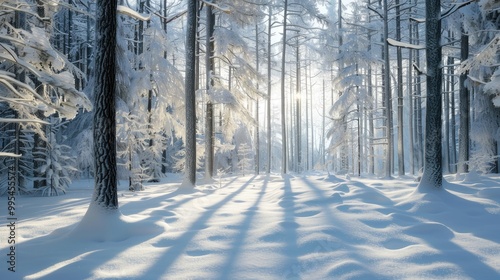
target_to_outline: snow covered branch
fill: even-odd
[[[34,119],[20,119],[4,118],[0,118],[0,123],[29,123],[27,122],[34,123],[45,124],[47,125],[51,123],[45,121]]]
[[[417,50],[423,50],[425,49],[425,45],[418,45],[407,43],[402,42],[389,38],[387,40],[388,44],[392,46],[405,48]]]
[[[0,157],[13,157],[20,158],[21,156],[20,154],[8,153],[4,152],[0,152]]]
[[[462,62],[459,71],[460,73],[464,73],[469,70],[477,68],[480,66],[489,66],[497,64],[496,56],[500,48],[500,34],[497,34],[483,49],[478,52],[478,54]]]
[[[410,21],[413,21],[417,23],[424,23],[426,22],[425,18],[418,18],[410,17]]]
[[[419,68],[419,66],[415,63],[412,64],[412,65],[415,70],[416,71],[418,75],[427,75],[426,72]]]
[[[455,12],[459,9],[474,2],[477,2],[477,0],[469,0],[469,1],[461,3],[456,3],[449,9],[445,12],[441,14],[441,19],[443,19],[449,16]]]
[[[210,1],[202,0],[201,2],[205,3],[206,5],[210,5],[210,6],[227,14],[231,13],[230,9],[225,7],[223,7],[214,3]]]
[[[118,13],[125,15],[127,15],[133,18],[143,21],[149,21],[151,17],[148,15],[142,15],[139,13],[127,7],[120,5],[118,5],[117,9]]]

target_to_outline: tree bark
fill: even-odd
[[[196,69],[196,48],[197,12],[197,0],[189,0],[188,3],[187,24],[186,41],[186,63],[185,86],[185,102],[186,109],[185,116],[186,120],[185,143],[185,176],[183,185],[191,187],[194,187],[196,180],[196,94],[195,96],[197,82]]]
[[[442,104],[442,99],[441,95],[442,91],[442,69],[441,65],[442,55],[440,42],[441,34],[441,27],[440,0],[426,0],[426,53],[427,71],[426,86],[427,90],[426,109],[425,153],[424,170],[419,186],[420,190],[432,188],[442,188],[442,183],[443,179],[442,172]]]
[[[94,107],[94,122],[93,126],[94,146],[95,178],[95,187],[92,201],[101,208],[118,210],[117,186],[116,143],[116,113],[115,104],[116,86],[115,82],[116,70],[116,53],[117,6],[117,1],[96,1],[96,32],[95,53],[96,57],[95,72],[95,81],[94,92],[95,96]]]

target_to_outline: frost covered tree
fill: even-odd
[[[343,39],[336,59],[342,62],[337,74],[332,81],[332,90],[340,93],[338,98],[334,102],[330,109],[329,116],[331,120],[327,134],[330,141],[329,148],[331,153],[344,149],[343,153],[346,161],[350,160],[353,164],[346,165],[346,169],[339,167],[342,172],[356,172],[360,174],[364,165],[363,154],[368,154],[364,139],[369,137],[362,132],[368,125],[364,124],[367,119],[366,113],[371,111],[369,107],[373,101],[372,95],[374,90],[364,86],[369,84],[373,77],[364,73],[371,68],[380,64],[378,54],[366,46],[372,45],[371,38],[374,28],[369,23],[369,14],[360,6],[353,2],[352,6],[353,12],[350,17],[344,17]],[[353,143],[347,146],[349,142]]]
[[[205,64],[206,68],[205,75],[206,90],[205,101],[205,130],[204,134],[205,148],[205,177],[210,179],[215,169],[221,169],[230,158],[222,159],[228,146],[233,142],[232,136],[240,125],[253,126],[257,124],[251,114],[252,108],[252,101],[260,97],[258,91],[257,84],[261,80],[255,68],[255,49],[249,46],[249,42],[254,38],[245,36],[249,29],[255,27],[255,22],[261,14],[256,4],[243,1],[218,1],[207,4],[207,33],[205,43],[206,55]],[[214,23],[213,37],[210,31],[211,22]],[[212,17],[216,17],[218,25],[213,22]]]
[[[442,66],[441,23],[442,19],[452,13],[465,4],[460,5],[456,5],[441,15],[441,1],[426,0],[426,60],[427,64],[426,83],[427,92],[426,109],[425,150],[424,169],[421,180],[418,186],[419,190],[426,190],[434,188],[438,189],[442,188],[443,175],[442,160],[442,106],[441,102],[442,84]]]
[[[165,175],[167,157],[166,150],[168,141],[173,142],[184,129],[181,125],[181,120],[184,116],[184,99],[178,97],[184,90],[183,78],[179,70],[167,58],[165,50],[171,48],[161,18],[143,16],[121,17],[118,31],[117,74],[118,87],[117,92],[118,103],[117,113],[119,120],[117,126],[119,165],[124,165],[130,183],[129,190],[142,190],[142,181],[157,181]],[[142,31],[140,35],[136,34],[137,21],[147,21],[147,24],[138,24]],[[142,38],[137,46],[135,39],[136,35]],[[170,36],[175,38],[176,34]]]
[[[500,27],[499,14],[500,2],[493,0],[482,0],[475,4],[469,5],[463,12],[461,17],[462,21],[461,27],[467,37],[472,52],[469,58],[463,57],[460,69],[463,82],[464,100],[468,97],[472,100],[470,104],[474,113],[470,115],[470,131],[460,131],[460,134],[470,133],[470,148],[460,136],[459,172],[476,171],[484,173],[494,171],[498,172],[498,152],[500,148],[500,115],[499,111],[500,103],[500,91],[498,90],[500,82],[498,62],[498,51],[500,47],[500,36],[497,31]],[[472,98],[470,98],[468,91],[472,92]]]
[[[205,178],[210,179],[213,177],[214,169],[214,106],[212,98],[212,93],[214,85],[215,67],[214,49],[215,45],[214,33],[215,29],[215,19],[216,19],[212,5],[214,5],[216,1],[209,1],[206,6],[206,24],[205,28],[206,32],[205,37],[206,41],[205,45],[206,51],[205,49],[206,83],[206,87],[208,98],[205,111],[206,112],[205,123]]]
[[[6,111],[11,117],[3,118],[3,122],[12,122],[18,126],[16,135],[20,135],[21,131],[32,133],[42,141],[47,142],[43,125],[49,124],[44,119],[51,115],[57,113],[57,117],[71,119],[76,116],[79,106],[90,110],[91,106],[86,96],[75,88],[75,73],[79,73],[75,67],[61,53],[54,49],[50,41],[51,37],[51,29],[50,24],[51,18],[59,6],[40,2],[38,6],[34,6],[25,1],[1,1],[0,6],[0,58],[2,62],[0,68],[0,87],[3,94],[0,98],[0,102],[7,104],[11,111]],[[13,152],[9,150],[8,156],[20,152],[20,147],[17,143]],[[40,157],[44,160],[55,161],[55,158]],[[20,138],[16,136],[15,142],[20,143]],[[24,153],[26,155],[36,156],[36,154]],[[16,159],[14,162],[15,166],[20,161]],[[37,168],[43,166],[43,162]]]
[[[246,143],[241,143],[238,148],[237,150],[238,158],[238,168],[240,173],[244,175],[250,173],[252,164],[254,164],[252,157],[253,154],[252,149],[250,145]]]

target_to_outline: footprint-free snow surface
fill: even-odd
[[[87,210],[92,190],[92,181],[76,181],[65,196],[54,197],[16,197],[15,272],[10,271],[8,237],[12,234],[8,226],[7,197],[0,197],[0,255],[0,279],[368,279],[500,279],[500,178],[489,176],[463,181],[449,176],[444,190],[425,193],[415,192],[417,184],[410,179],[381,180],[353,177],[349,179],[321,174],[310,174],[306,176],[285,176],[270,175],[226,177],[208,184],[198,184],[193,192],[177,191],[181,179],[173,174],[159,183],[146,185],[146,190],[133,193],[122,182],[119,193],[120,214],[87,213],[85,221],[80,223]]]

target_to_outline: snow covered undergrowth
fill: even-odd
[[[0,230],[1,257],[0,279],[284,279],[500,279],[500,177],[480,177],[475,181],[458,182],[447,176],[446,190],[429,193],[414,192],[417,184],[409,179],[379,180],[353,177],[349,180],[322,174],[310,174],[306,176],[266,176],[228,177],[211,184],[198,185],[193,193],[177,191],[181,181],[174,175],[139,192],[130,193],[124,183],[120,188],[120,215],[101,217],[99,223],[78,224],[86,212],[92,192],[92,181],[76,181],[66,195],[57,197],[17,197],[16,258],[16,272],[8,272],[7,254],[9,249],[6,239],[9,235],[8,228],[3,225]],[[0,197],[0,221],[7,222],[7,197]]]

